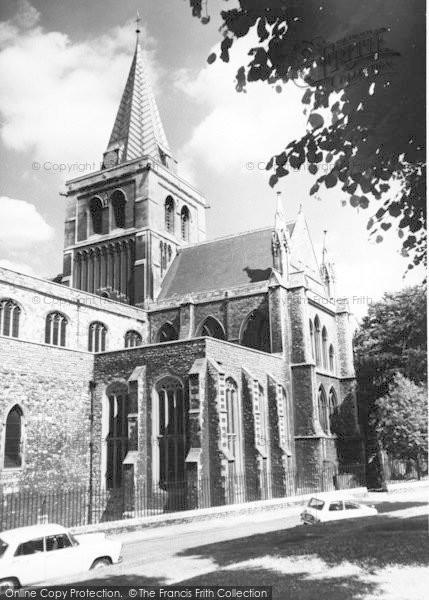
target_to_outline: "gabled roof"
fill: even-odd
[[[151,156],[160,162],[161,153],[171,156],[171,154],[150,83],[146,72],[141,48],[138,40],[131,67],[109,142],[107,151],[119,149],[119,164],[144,156]]]
[[[251,231],[193,245],[179,250],[163,282],[158,300],[175,297],[179,297],[206,292],[232,289],[250,284],[269,280],[273,262],[271,251],[272,227]],[[294,223],[288,223],[289,234],[293,233]]]

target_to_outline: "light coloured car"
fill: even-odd
[[[56,578],[91,569],[96,569],[120,562],[122,546],[120,541],[107,539],[104,533],[73,535],[62,526],[53,524],[43,524],[7,530],[0,533],[0,593],[5,590],[37,583],[52,578]]]
[[[304,509],[301,514],[301,521],[305,524],[315,524],[321,522],[335,521],[350,518],[354,518],[377,515],[377,509],[372,505],[367,505],[356,502],[354,499],[347,499],[334,497],[312,497]]]

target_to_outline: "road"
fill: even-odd
[[[50,581],[49,585],[78,583],[129,585],[134,584],[134,578],[143,578],[148,585],[157,583],[170,584],[215,570],[219,567],[213,560],[181,553],[203,545],[210,544],[293,527],[299,525],[299,514],[303,508],[296,507],[280,511],[275,511],[219,520],[203,521],[187,524],[169,526],[129,533],[118,536],[123,542],[123,563],[95,572],[83,573],[61,581]]]
[[[76,575],[66,580],[52,582],[48,584],[133,585],[140,585],[174,584],[197,576],[219,571],[219,565],[208,553],[200,552],[199,547],[235,539],[242,539],[242,547],[247,550],[246,539],[251,535],[290,529],[300,524],[299,517],[302,507],[293,507],[288,509],[256,513],[238,516],[142,530],[114,536],[122,540],[123,546],[123,563],[100,570]],[[364,501],[376,504],[380,513],[401,514],[426,514],[428,510],[427,501],[428,489],[396,494],[369,494]]]

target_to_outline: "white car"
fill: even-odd
[[[0,593],[6,589],[30,585],[49,579],[65,576],[82,571],[99,568],[121,561],[122,542],[107,539],[103,533],[80,535],[73,535],[60,525],[48,524],[37,525],[7,530],[0,533]]]
[[[377,509],[372,505],[361,504],[352,499],[346,499],[335,497],[312,497],[301,514],[301,521],[305,524],[313,524],[321,522],[334,521],[349,518],[355,518],[359,517],[372,516],[377,514]]]

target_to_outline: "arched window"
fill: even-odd
[[[94,322],[89,326],[88,335],[88,350],[91,352],[102,352],[106,350],[107,327],[101,322]]]
[[[65,347],[66,343],[66,332],[68,323],[68,319],[62,313],[56,312],[52,312],[47,315],[46,319],[45,328],[45,343],[57,346]]]
[[[178,340],[178,332],[172,324],[167,322],[163,324],[158,333],[157,337],[157,341],[162,343],[172,341]]]
[[[258,441],[257,439],[257,444],[266,449],[268,453],[268,408],[264,391],[263,387],[260,384],[258,387],[258,405],[259,409],[260,431],[260,437]]]
[[[181,236],[183,240],[188,241],[189,239],[189,224],[190,218],[189,209],[185,206],[184,206],[181,211]]]
[[[314,322],[314,333],[315,347],[315,351],[316,365],[320,367],[321,361],[321,349],[320,328],[320,322],[318,316],[316,316]]]
[[[318,402],[319,422],[324,433],[328,434],[329,430],[329,426],[328,425],[329,421],[328,416],[328,407],[326,395],[325,391],[323,386],[320,386],[318,394]]]
[[[314,339],[314,328],[312,320],[310,318],[309,322],[310,336],[311,354],[314,361],[315,356]]]
[[[197,331],[197,337],[202,336],[211,337],[223,340],[225,340],[225,333],[223,328],[220,322],[216,319],[210,316],[209,315],[199,327]]]
[[[331,344],[329,347],[329,369],[333,374],[335,371],[335,357],[333,345]]]
[[[333,429],[332,421],[333,417],[335,417],[338,409],[338,405],[337,396],[334,388],[331,388],[329,394],[328,405],[329,421],[328,419],[329,431],[331,433],[333,433],[334,427]]]
[[[19,406],[15,405],[9,412],[7,416],[5,430],[4,461],[4,469],[20,468],[22,465],[22,426],[23,416],[22,411]]]
[[[283,437],[282,444],[288,452],[291,452],[292,442],[292,417],[289,399],[287,394],[284,388],[281,388],[282,399],[283,409],[284,429],[284,433]]]
[[[116,228],[125,228],[125,213],[126,199],[124,194],[121,190],[117,190],[112,193],[111,199],[111,205],[113,213],[113,221],[112,225]]]
[[[138,332],[131,330],[126,332],[125,337],[125,348],[129,348],[141,346],[142,344],[142,337]]]
[[[19,322],[21,310],[17,303],[10,299],[2,299],[0,302],[0,334],[5,336],[18,338],[19,334]]]
[[[89,204],[89,210],[91,218],[92,232],[90,233],[97,234],[103,234],[103,208],[101,200],[96,197],[92,198]]]
[[[328,338],[327,331],[325,327],[323,327],[322,332],[322,361],[323,367],[326,371],[328,368]]]
[[[228,449],[230,456],[233,460],[229,470],[229,475],[232,476],[238,473],[240,469],[241,454],[240,449],[241,440],[240,439],[240,429],[239,410],[237,384],[230,377],[226,381],[226,388],[225,392],[226,396],[226,428]]]
[[[182,385],[178,380],[171,378],[167,378],[158,383],[156,387],[158,399],[158,421],[155,425],[157,432],[157,438],[159,442],[159,483],[163,485],[176,482],[183,482],[184,476],[186,445],[186,427],[185,418],[184,391]]]
[[[270,344],[269,325],[267,316],[261,310],[255,310],[247,317],[242,326],[240,341],[241,345],[266,352],[270,352]]]
[[[106,439],[107,455],[106,484],[108,488],[115,488],[120,487],[123,483],[123,461],[126,455],[128,447],[128,413],[129,411],[127,385],[120,383],[113,383],[108,389],[106,393],[108,401],[108,430]]]
[[[165,227],[168,232],[174,233],[174,214],[175,206],[173,198],[171,196],[167,196],[165,203]]]

